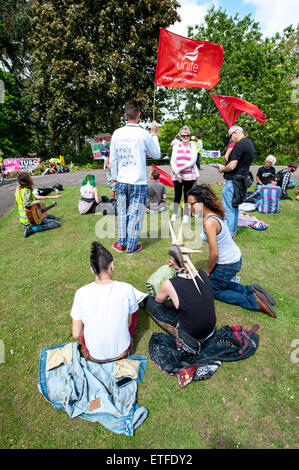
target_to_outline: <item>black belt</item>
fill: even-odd
[[[87,198],[81,197],[81,201],[88,202],[88,203],[95,202],[95,199],[93,198]]]

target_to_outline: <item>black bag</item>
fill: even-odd
[[[53,190],[63,191],[64,189],[62,185],[58,183],[57,183],[55,184],[54,184],[52,188],[53,188]]]
[[[283,169],[279,171],[278,171],[276,175],[275,175],[277,178],[277,185],[281,187],[282,185],[283,180],[286,173],[287,173],[287,169]]]
[[[253,174],[249,171],[249,173],[247,177],[245,178],[244,183],[245,187],[247,188],[251,186],[253,184],[254,180]]]
[[[52,192],[53,190],[52,188],[48,187],[40,187],[42,188],[37,188],[37,192],[39,196],[46,196]]]

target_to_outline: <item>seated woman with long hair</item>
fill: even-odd
[[[30,174],[26,172],[20,172],[17,177],[18,183],[15,193],[15,198],[18,208],[19,218],[24,230],[24,239],[31,235],[40,231],[52,229],[60,227],[60,223],[53,214],[47,214],[42,220],[41,224],[31,223],[29,220],[27,211],[32,210],[33,206],[39,205],[41,200],[56,199],[60,198],[60,195],[46,196],[35,195],[33,192],[33,180]]]
[[[85,214],[94,213],[97,206],[102,200],[99,198],[96,186],[95,179],[94,175],[87,175],[82,182],[80,190],[81,194],[81,199],[79,200],[78,207],[79,212],[81,215]]]
[[[209,246],[209,255],[206,273],[212,283],[215,299],[231,304],[235,304],[250,310],[260,311],[266,313],[272,317],[276,317],[276,313],[273,308],[276,303],[272,296],[264,289],[259,285],[255,283],[251,285],[242,285],[232,280],[241,269],[242,261],[241,251],[232,238],[225,220],[225,212],[222,204],[213,191],[207,185],[199,185],[192,188],[188,193],[188,200],[189,206],[193,215],[203,217],[203,229],[201,234],[203,241],[207,242]]]

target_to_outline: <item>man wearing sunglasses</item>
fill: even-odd
[[[226,213],[226,219],[232,238],[236,235],[237,231],[238,217],[239,213],[238,206],[245,200],[247,187],[246,185],[249,177],[249,168],[254,159],[255,149],[253,142],[245,134],[243,130],[240,126],[232,126],[228,132],[229,137],[235,145],[229,156],[225,165],[218,165],[218,171],[223,174],[225,181],[226,179],[222,194],[222,200]]]

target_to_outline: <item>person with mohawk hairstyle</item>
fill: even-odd
[[[144,300],[144,307],[154,320],[165,330],[171,335],[178,339],[186,345],[187,349],[200,350],[202,343],[213,335],[216,323],[216,319],[213,290],[209,279],[207,275],[204,271],[197,271],[191,261],[191,257],[192,253],[201,252],[198,250],[193,250],[186,247],[183,241],[183,226],[182,224],[177,239],[169,221],[172,238],[172,244],[169,250],[169,266],[173,267],[175,271],[175,276],[163,282],[159,291],[156,296],[147,296]],[[172,303],[171,309],[165,305],[169,303],[170,298]]]

